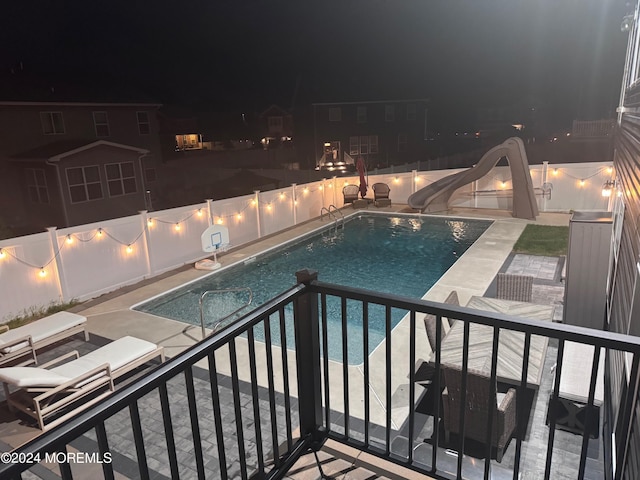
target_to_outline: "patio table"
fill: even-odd
[[[519,385],[521,381],[525,333],[501,329],[499,337],[497,368],[497,381],[505,383]],[[473,296],[467,304],[468,308],[552,322],[553,318],[553,306],[511,301],[485,297]],[[468,359],[468,367],[490,375],[491,371],[493,336],[493,327],[470,323]],[[539,389],[548,342],[548,337],[532,335],[531,340],[527,379],[527,387],[535,389]],[[457,320],[443,339],[441,347],[441,363],[462,365],[464,322]],[[435,352],[431,358],[431,363],[435,363]]]

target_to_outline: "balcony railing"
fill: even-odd
[[[629,386],[616,402],[605,396],[601,429],[604,470],[615,467],[615,478],[620,478],[631,442],[634,411],[638,396],[640,342],[638,338],[553,323],[479,312],[471,309],[318,282],[315,272],[297,272],[298,285],[135,381],[117,391],[108,398],[13,452],[24,462],[0,465],[0,478],[20,478],[26,470],[35,475],[43,467],[32,460],[57,462],[62,478],[88,477],[68,455],[76,451],[105,461],[95,465],[91,476],[113,478],[118,473],[149,479],[159,473],[172,478],[282,478],[304,451],[319,448],[327,437],[436,478],[489,478],[493,470],[509,471],[513,478],[527,468],[525,451],[532,440],[525,440],[525,401],[532,338],[539,335],[559,344],[550,401],[557,400],[565,342],[578,342],[606,352],[607,361],[627,361],[630,368],[626,379],[612,379],[605,375],[606,386],[623,381]],[[420,358],[433,368],[433,419],[441,418],[440,393],[443,387],[441,354],[442,332],[438,330],[434,358],[422,358],[423,345],[417,338],[424,314],[434,314],[439,324],[452,318],[464,325],[461,396],[467,399],[470,325],[485,325],[493,330],[493,343],[487,347],[492,383],[497,380],[496,368],[499,336],[513,331],[524,337],[522,376],[515,386],[518,409],[518,428],[512,443],[513,460],[504,466],[492,458],[491,448],[484,448],[469,465],[463,434],[448,448],[433,448],[441,443],[440,428],[434,428],[430,443],[420,441],[416,408],[422,387],[416,384],[416,368]],[[565,457],[555,458],[556,427],[551,414],[544,447],[547,459],[538,478],[554,478],[555,469],[567,466]],[[592,423],[598,363],[598,353],[584,368],[589,391],[585,424]],[[579,446],[576,466],[569,466],[577,478],[583,478],[589,461],[589,431],[580,436],[571,434]],[[460,408],[462,432],[470,411]],[[383,342],[371,352],[376,334]],[[489,440],[491,436],[492,414],[488,415]],[[348,364],[357,354],[363,357],[353,365]],[[47,452],[63,452],[55,456],[46,457]],[[610,441],[615,430],[615,445]]]

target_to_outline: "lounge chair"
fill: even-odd
[[[500,299],[525,302],[531,302],[532,294],[533,280],[532,276],[508,274],[504,273],[498,273],[497,278],[497,289],[496,298]]]
[[[374,205],[377,207],[386,207],[391,205],[391,201],[389,198],[390,189],[388,185],[384,183],[375,183],[372,187],[374,194]]]
[[[0,366],[13,364],[22,366],[32,364],[37,364],[36,350],[40,349],[77,333],[84,332],[85,340],[89,339],[88,334],[85,328],[87,318],[71,312],[62,311],[17,328],[8,330],[0,334]],[[14,363],[19,359],[28,356],[29,358],[19,363]]]
[[[354,184],[351,184],[344,186],[343,191],[344,200],[344,204],[352,203],[358,199],[359,191],[359,187]]]
[[[3,384],[5,396],[10,410],[18,409],[36,420],[40,429],[44,430],[57,425],[97,402],[114,391],[114,380],[156,357],[164,361],[164,349],[148,341],[129,336],[125,336],[81,357],[74,351],[60,357],[39,367],[28,367],[22,366],[0,368],[0,380]],[[72,357],[76,358],[66,363],[60,363]],[[46,369],[56,364],[61,364],[53,368]]]
[[[468,368],[466,386],[466,402],[461,402],[462,393],[461,388],[463,375],[460,366],[447,364],[442,366],[445,388],[442,396],[443,400],[443,418],[445,433],[445,440],[449,445],[451,432],[460,434],[461,419],[460,415],[461,407],[464,403],[464,437],[486,444],[489,412],[493,408],[492,421],[492,446],[496,448],[496,461],[501,462],[505,450],[516,428],[516,389],[510,388],[505,395],[497,392],[497,383],[491,383],[491,378],[483,373]]]

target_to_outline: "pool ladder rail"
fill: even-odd
[[[204,301],[206,296],[213,293],[247,292],[248,292],[248,301],[240,307],[217,321],[212,328],[212,334],[218,330],[224,321],[231,317],[242,310],[251,305],[253,298],[252,290],[248,287],[238,287],[234,288],[220,289],[212,290],[208,290],[202,293],[199,300],[200,318],[203,339],[207,336],[206,334],[204,312]]]
[[[344,228],[344,214],[333,204],[328,207],[322,207],[321,211],[320,220],[322,221],[324,218],[324,213],[326,212],[328,217],[333,219],[333,224],[335,228],[335,235],[337,235],[337,231],[340,227]]]

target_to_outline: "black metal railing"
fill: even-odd
[[[489,478],[493,471],[515,478],[524,470],[539,469],[539,478],[555,478],[560,469],[569,469],[579,479],[593,464],[593,441],[606,458],[614,449],[617,465],[625,464],[638,393],[640,339],[588,329],[504,315],[319,282],[314,271],[297,272],[298,285],[111,395],[107,399],[14,451],[15,458],[42,460],[47,452],[63,452],[56,459],[62,478],[86,477],[76,473],[78,465],[65,454],[80,452],[111,460],[94,465],[94,475],[113,479],[116,472],[140,478],[282,478],[303,452],[319,448],[327,437],[436,478]],[[471,326],[478,323],[492,329],[492,340],[487,346],[488,374],[492,383],[498,383],[497,361],[501,335],[515,331],[524,337],[521,376],[508,387],[516,389],[517,431],[501,463],[491,453],[495,411],[488,412],[486,440],[478,451],[470,451],[471,441],[461,434],[448,445],[443,444],[443,370],[448,367],[442,362],[443,322],[454,318],[464,329],[461,351],[461,398],[470,398],[469,349]],[[550,408],[547,425],[538,425],[546,437],[526,438],[527,399],[531,389],[528,373],[534,335],[549,339],[545,372],[549,385],[547,399],[541,389],[534,393],[534,401],[553,405],[559,401],[565,344],[572,342],[593,346],[593,360],[584,367],[587,392],[583,435],[556,430],[556,415]],[[629,358],[626,394],[618,405],[596,408],[595,395],[600,350],[609,357],[615,352]],[[434,354],[417,335],[425,314],[434,315],[438,324]],[[0,478],[18,478],[27,469],[34,473],[44,466],[19,463],[0,466]],[[614,410],[619,425],[627,425],[628,436],[611,444],[612,419],[605,414]],[[568,440],[574,441],[575,458],[557,455],[559,444]],[[470,411],[460,407],[459,432],[471,427]],[[423,366],[431,371],[431,380],[425,388],[416,382]],[[604,417],[604,422],[593,427],[597,417]],[[541,450],[547,462],[540,466]],[[556,362],[553,374],[548,366]]]

